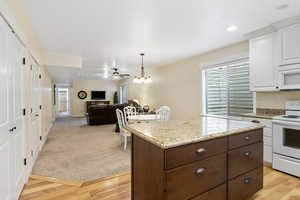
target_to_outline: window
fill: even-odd
[[[205,105],[207,114],[218,115],[227,115],[234,116],[238,115],[242,113],[249,113],[253,111],[253,95],[249,88],[249,64],[248,59],[243,61],[233,62],[222,65],[217,65],[204,71],[205,87]]]

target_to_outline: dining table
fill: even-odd
[[[133,122],[138,121],[136,122],[147,121],[152,121],[159,120],[159,119],[158,115],[154,114],[136,114],[138,115],[133,115],[127,116],[128,121]]]

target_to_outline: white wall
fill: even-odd
[[[93,90],[102,91],[106,91],[106,100],[109,100],[112,105],[113,101],[113,95],[118,89],[118,83],[117,81],[109,80],[77,80],[73,81],[73,87],[71,95],[71,110],[72,116],[84,116],[86,111],[86,101],[87,101],[91,100],[90,93]],[[83,90],[87,92],[88,96],[87,98],[83,100],[79,99],[77,95],[79,91],[80,91]]]
[[[242,42],[237,44],[200,55],[196,56],[171,64],[154,68],[151,72],[151,75],[153,79],[153,83],[146,85],[136,85],[130,82],[129,87],[129,99],[136,98],[140,100],[144,104],[148,104],[152,108],[157,108],[162,105],[166,105],[170,106],[172,111],[171,118],[174,119],[191,119],[198,118],[202,112],[202,87],[201,66],[223,59],[224,57],[228,57],[239,54],[242,52],[248,51],[248,42]]]

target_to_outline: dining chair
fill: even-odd
[[[157,116],[158,120],[165,121],[169,120],[170,119],[170,115],[171,109],[167,106],[162,106],[157,110],[156,114],[157,112]]]
[[[126,124],[123,112],[119,109],[116,109],[116,112],[118,124],[120,131],[120,133],[123,138],[124,150],[126,150],[128,141],[128,137],[131,137],[131,133],[126,130],[125,128]]]
[[[133,106],[127,106],[125,107],[124,108],[124,116],[125,118],[124,117],[125,120],[126,125],[128,122],[128,116],[133,116],[137,115],[137,112],[135,107]]]

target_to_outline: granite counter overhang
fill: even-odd
[[[182,120],[158,121],[147,122],[127,124],[126,130],[163,149],[167,149],[175,147],[194,143],[209,140],[226,136],[254,130],[259,129],[264,127],[264,125],[250,122],[227,119],[218,118],[212,117],[207,117],[203,116],[196,120],[190,120],[186,121]]]

